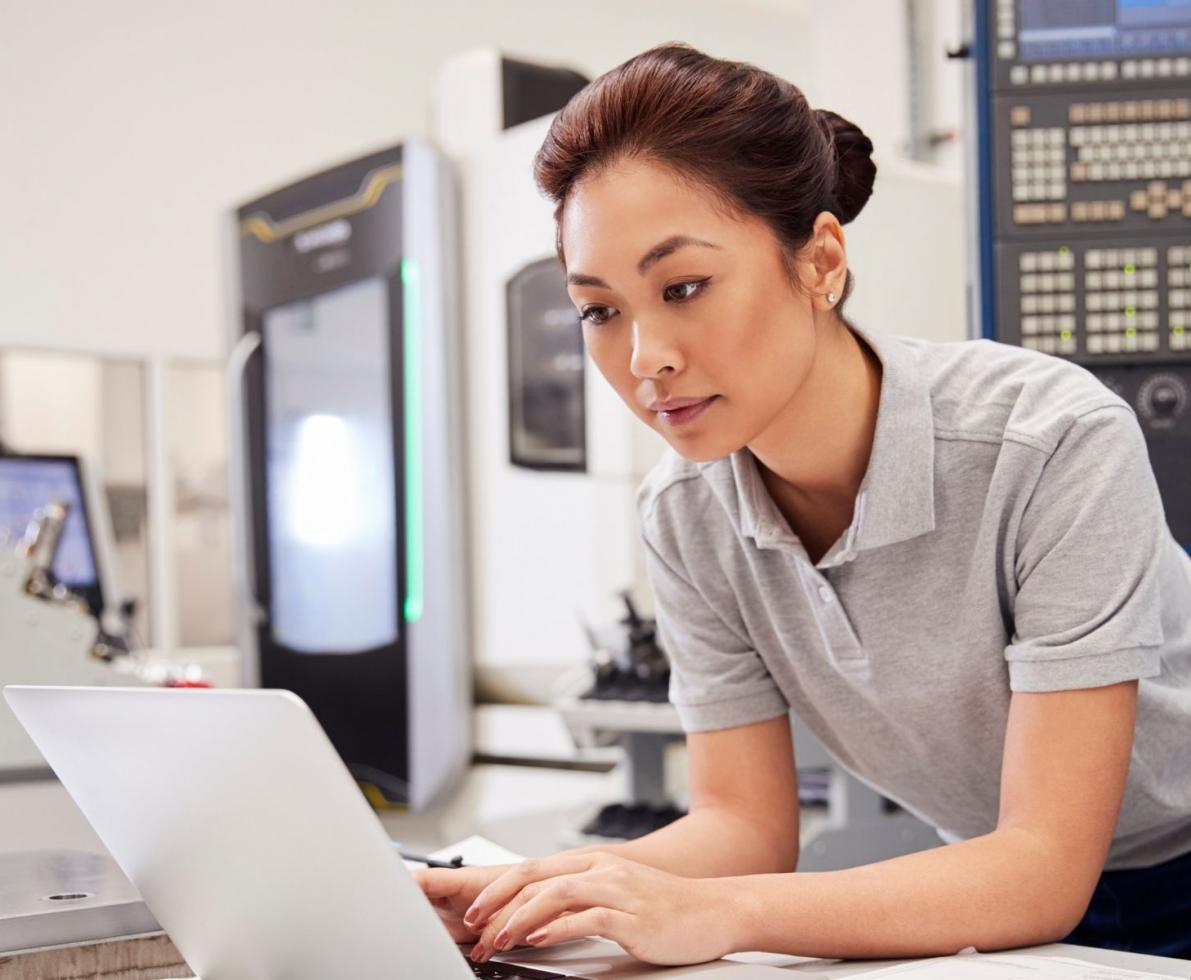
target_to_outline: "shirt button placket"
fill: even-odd
[[[829,645],[833,658],[838,662],[859,666],[867,663],[867,656],[858,639],[845,610],[839,602],[834,590],[821,571],[808,566],[803,569],[804,577],[810,580],[808,584],[818,602],[816,612],[824,638]]]

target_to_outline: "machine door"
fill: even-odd
[[[399,275],[359,280],[306,299],[272,307],[259,318],[262,352],[250,391],[256,575],[263,619],[259,626],[262,686],[294,689],[308,701],[355,776],[377,786],[392,800],[406,800],[408,787],[406,656],[402,608],[405,586],[402,562],[404,461],[401,403],[401,284]]]

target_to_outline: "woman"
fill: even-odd
[[[420,872],[421,884],[458,940],[476,939],[476,960],[523,942],[543,946],[585,935],[605,935],[648,962],[679,965],[752,948],[824,957],[921,956],[1032,945],[1060,939],[1191,958],[1191,562],[1167,529],[1143,438],[1131,409],[1080,367],[1045,355],[982,341],[944,345],[865,334],[841,315],[851,284],[842,226],[861,210],[875,182],[870,141],[840,116],[810,109],[797,88],[756,68],[671,45],[645,52],[592,83],[557,116],[536,159],[536,180],[557,205],[558,248],[592,359],[631,410],[674,448],[642,486],[639,506],[662,642],[673,663],[672,696],[689,737],[690,815],[637,841],[498,868]],[[792,708],[844,765],[938,828],[949,846],[840,872],[796,874],[799,811],[787,711]],[[931,303],[931,269],[921,269],[921,302]]]

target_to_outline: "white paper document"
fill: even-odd
[[[891,980],[1147,980],[1168,980],[1177,975],[1135,971],[1067,957],[1045,957],[1027,954],[1005,953],[981,954],[977,953],[915,962],[854,975],[853,980],[867,980],[887,977]]]
[[[464,864],[475,866],[518,863],[525,858],[481,836],[474,835],[459,842],[432,852],[426,856],[436,860],[448,861],[457,856],[462,858]],[[411,869],[424,867],[424,863],[404,860],[406,867]]]
[[[448,860],[456,855],[461,856],[465,864],[478,866],[487,865],[517,863],[525,859],[522,856],[502,847],[486,838],[478,835],[474,835],[434,852],[428,856],[440,860]]]

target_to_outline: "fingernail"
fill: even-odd
[[[464,915],[463,920],[468,926],[473,926],[478,915],[478,911],[475,906],[471,906]]]
[[[473,962],[480,963],[484,962],[484,950],[482,945],[478,944],[472,949],[470,956]]]
[[[503,951],[508,947],[509,937],[507,931],[502,929],[495,938],[494,945],[494,949]]]
[[[530,933],[526,938],[527,943],[535,944],[545,939],[547,934],[547,930],[543,928]]]

